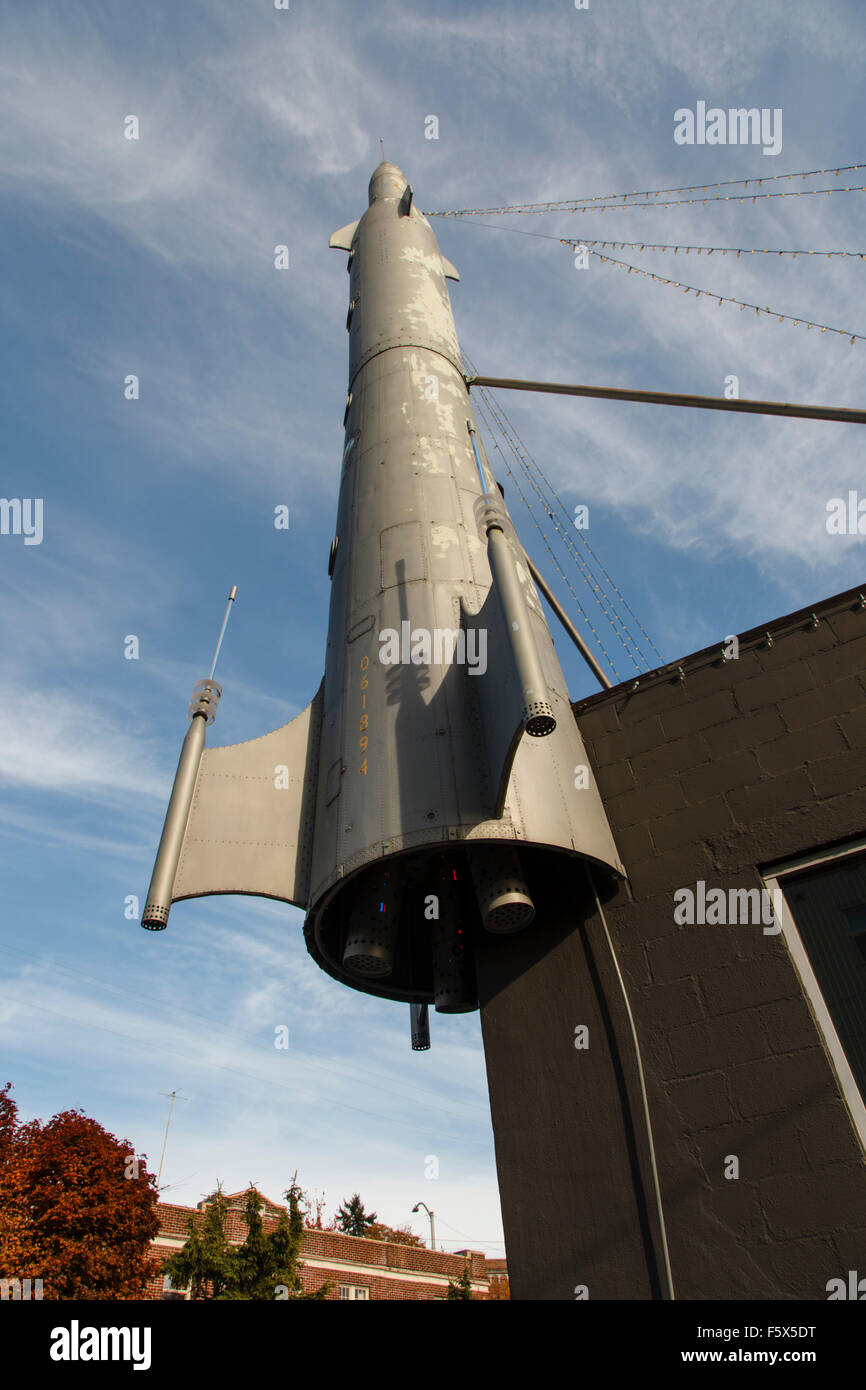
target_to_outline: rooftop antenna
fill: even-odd
[[[385,157],[384,142],[381,136],[379,141],[382,155],[382,161],[385,162]]]
[[[163,1168],[167,1142],[168,1133],[175,1099],[179,1098],[185,1102],[187,1098],[179,1096],[179,1089],[175,1089],[170,1093],[159,1093],[170,1098],[169,1114],[166,1126],[162,1150],[157,1177],[157,1191],[160,1191],[160,1181]]]

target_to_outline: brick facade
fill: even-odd
[[[327,1298],[340,1300],[340,1284],[368,1290],[368,1300],[432,1300],[444,1297],[449,1281],[456,1281],[468,1264],[475,1298],[486,1299],[490,1284],[483,1253],[464,1251],[453,1254],[417,1247],[354,1237],[338,1232],[306,1229],[303,1238],[300,1274],[304,1292],[311,1292],[328,1280],[333,1286]],[[153,1242],[153,1270],[146,1296],[153,1299],[163,1299],[163,1277],[158,1264],[185,1244],[190,1216],[201,1219],[204,1203],[194,1208],[159,1202],[156,1209],[161,1227]],[[228,1195],[227,1237],[234,1243],[241,1244],[247,1232],[242,1213],[246,1193]],[[274,1228],[284,1208],[263,1198],[262,1219],[266,1231]]]

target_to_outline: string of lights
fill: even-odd
[[[752,184],[762,187],[764,183],[806,178],[829,174],[838,177],[840,173],[860,171],[866,165],[854,164],[816,170],[721,181],[700,185],[585,196],[581,198],[537,203],[526,203],[481,209],[464,209],[426,212],[426,216],[449,217],[500,214],[587,210],[590,204],[608,203],[612,206],[631,206],[626,200],[634,198],[656,198],[661,195],[700,192],[710,189],[741,186],[747,188]],[[799,190],[808,193],[847,191],[866,191],[862,188]],[[677,201],[692,202],[729,200],[720,195],[707,200],[691,199]],[[795,196],[790,194],[738,195],[746,199],[759,196]],[[668,206],[672,204],[643,203],[639,206]]]
[[[866,260],[866,252],[837,249],[806,248],[788,249],[708,246],[678,243],[651,243],[645,240],[632,242],[619,240],[581,239],[558,237],[553,234],[494,224],[472,222],[468,219],[454,218],[468,225],[500,231],[508,233],[548,240],[577,249],[581,247],[591,248],[632,249],[662,251],[707,253],[708,257],[715,252],[725,256],[730,253],[736,258],[758,254],[763,255],[789,256],[795,259],[799,256],[833,257]]]
[[[453,212],[429,213],[424,215],[448,217],[505,214],[541,215],[553,211],[565,211],[575,213],[617,211],[627,208],[656,209],[699,204],[705,206],[713,202],[747,202],[756,203],[759,199],[778,198],[798,198],[803,196],[832,195],[838,193],[866,192],[866,185],[833,188],[807,189],[785,192],[763,192],[751,194],[715,195],[705,198],[676,199],[652,202],[590,203],[556,206],[537,206],[532,205],[481,209],[460,209]]]
[[[642,242],[587,240],[577,241],[561,238],[562,244],[575,247],[584,246],[591,248],[631,249],[677,253],[681,251],[687,254],[694,251],[699,255],[705,252],[709,256],[716,252],[724,256],[731,254],[738,258],[745,255],[761,255],[788,256],[795,259],[799,256],[816,256],[859,259],[866,260],[866,252],[801,248],[795,249],[727,247],[678,244],[662,244]]]
[[[717,301],[719,307],[725,303],[736,305],[742,310],[753,309],[756,315],[766,315],[776,318],[778,322],[789,321],[795,326],[804,326],[809,330],[814,327],[822,334],[828,332],[849,338],[850,346],[858,340],[866,341],[866,336],[843,329],[824,324],[799,316],[782,313],[767,306],[761,306],[729,296],[723,295],[670,279],[616,258],[606,256],[600,252],[587,248],[589,254],[597,257],[603,263],[613,265],[665,285],[682,289],[685,294],[694,293],[698,299],[703,294],[709,299]],[[585,244],[565,241],[571,248]]]
[[[727,302],[738,306],[742,309],[752,308],[758,315],[765,314],[809,329],[814,328],[848,337],[850,345],[865,336],[819,323],[800,316],[796,317],[734,298],[682,283],[612,257],[606,257],[595,247],[625,245],[650,250],[677,249],[673,244],[664,246],[647,243],[626,243],[556,237],[548,234],[492,224],[472,222],[465,218],[467,225],[479,226],[489,229],[554,241],[573,250],[586,249],[588,254],[597,256],[601,261],[627,268],[629,271],[663,284],[693,292],[698,297],[703,294],[721,304]],[[803,250],[793,251],[760,251],[756,248],[690,248],[678,244],[680,250],[719,251],[723,254],[748,255],[755,254],[844,256],[866,258],[866,253],[838,251]]]

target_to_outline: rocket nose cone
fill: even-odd
[[[373,172],[369,185],[369,203],[372,204],[375,200],[383,198],[401,198],[408,182],[402,171],[395,165],[387,161],[382,161]]]

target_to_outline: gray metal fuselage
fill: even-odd
[[[310,950],[326,968],[357,985],[395,998],[431,998],[424,980],[406,978],[407,962],[392,978],[362,983],[346,974],[338,956],[345,925],[334,899],[351,893],[352,874],[397,856],[411,856],[416,880],[417,931],[425,930],[419,900],[436,893],[433,852],[495,841],[581,855],[621,868],[595,787],[575,786],[587,761],[573,718],[563,673],[522,551],[512,533],[508,541],[557,726],[548,738],[521,737],[510,639],[492,588],[487,542],[475,516],[482,487],[467,426],[477,428],[465,380],[445,277],[454,269],[444,261],[429,222],[409,200],[405,178],[394,166],[382,164],[371,179],[370,205],[359,222],[331,240],[350,249],[349,388],[327,650],[307,939]],[[448,660],[455,633],[464,635],[464,661]],[[383,663],[395,650],[384,634],[398,635],[400,661]],[[425,852],[432,871],[425,882]]]
[[[204,725],[213,719],[220,692],[213,680],[197,686],[141,924],[153,932],[166,928],[172,902],[215,893],[258,894],[304,907],[307,949],[325,970],[354,988],[455,1013],[478,1007],[473,958],[480,934],[533,930],[534,893],[554,880],[572,883],[581,857],[623,872],[570,706],[567,688],[526,558],[477,436],[446,284],[458,274],[444,258],[400,171],[384,161],[372,175],[368,211],[330,239],[350,256],[350,367],[336,540],[331,555],[332,589],[324,679],[312,703],[287,725],[244,743],[205,749]]]

